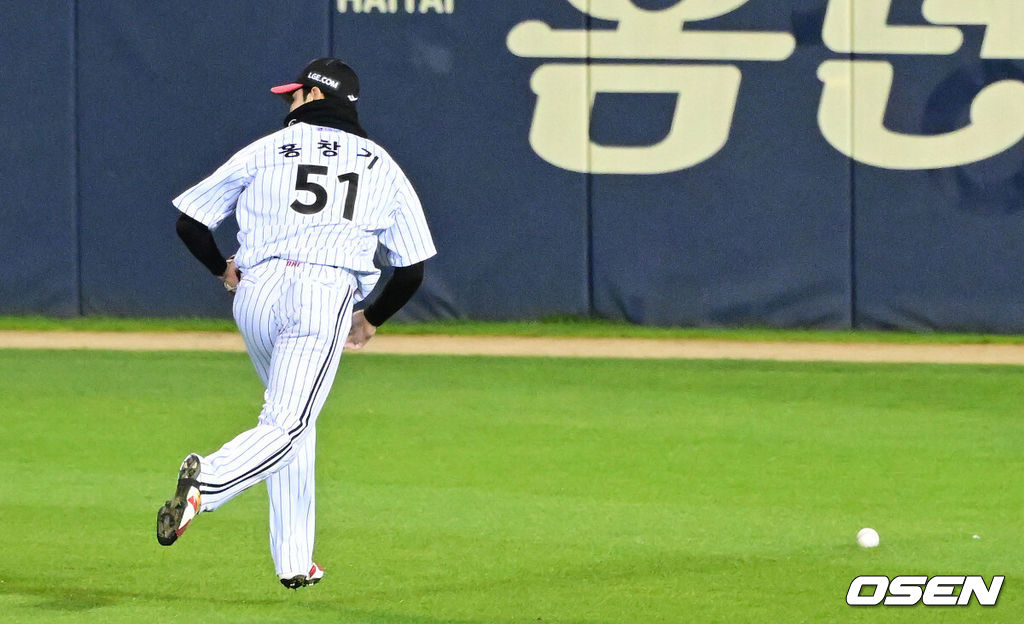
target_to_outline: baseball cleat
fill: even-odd
[[[201,502],[201,497],[197,478],[200,472],[200,462],[197,455],[191,454],[183,461],[179,473],[176,491],[172,499],[168,500],[158,511],[157,526],[157,538],[160,545],[168,546],[174,543],[182,534],[196,515],[200,512]]]
[[[323,568],[314,562],[311,568],[307,575],[299,575],[289,578],[281,578],[280,581],[286,588],[295,589],[302,587],[314,585],[320,581],[324,576],[325,572]]]

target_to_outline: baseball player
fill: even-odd
[[[207,455],[189,454],[181,464],[175,493],[157,513],[157,538],[161,545],[172,545],[199,513],[213,511],[249,487],[265,480],[269,496],[270,546],[277,574],[283,585],[293,589],[319,582],[325,569],[313,562],[315,517],[314,476],[316,420],[330,390],[344,347],[359,349],[373,337],[377,328],[408,301],[422,282],[424,261],[436,253],[419,199],[402,170],[381,146],[368,139],[357,118],[359,81],[352,69],[336,58],[312,60],[295,82],[271,88],[290,105],[284,128],[245,147],[208,177],[173,200],[180,213],[176,230],[187,247],[234,295],[233,314],[256,370],[267,391],[257,425]],[[210,232],[234,211],[239,226],[237,254],[225,261]],[[372,260],[381,244],[395,270],[371,305],[355,313],[353,307],[373,289],[380,275]]]

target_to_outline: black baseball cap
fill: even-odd
[[[288,94],[304,87],[319,87],[325,95],[331,95],[353,103],[357,101],[359,96],[359,82],[358,77],[352,68],[340,60],[333,58],[319,58],[310,62],[303,70],[295,82],[281,85],[271,88],[271,92],[275,94]]]

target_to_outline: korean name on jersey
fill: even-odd
[[[419,200],[407,177],[387,152],[373,141],[333,128],[296,123],[248,145],[208,177],[172,201],[178,209],[213,230],[234,211],[239,225],[237,264],[243,271],[271,257],[348,268],[360,277],[360,299],[370,292],[380,273],[373,263],[378,241],[386,247],[388,260],[393,266],[407,266],[425,260],[436,253]]]

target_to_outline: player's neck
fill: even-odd
[[[359,123],[356,108],[343,102],[322,99],[309,102],[291,111],[285,119],[284,125],[289,126],[298,122],[314,125],[331,127],[363,137],[368,136]]]

